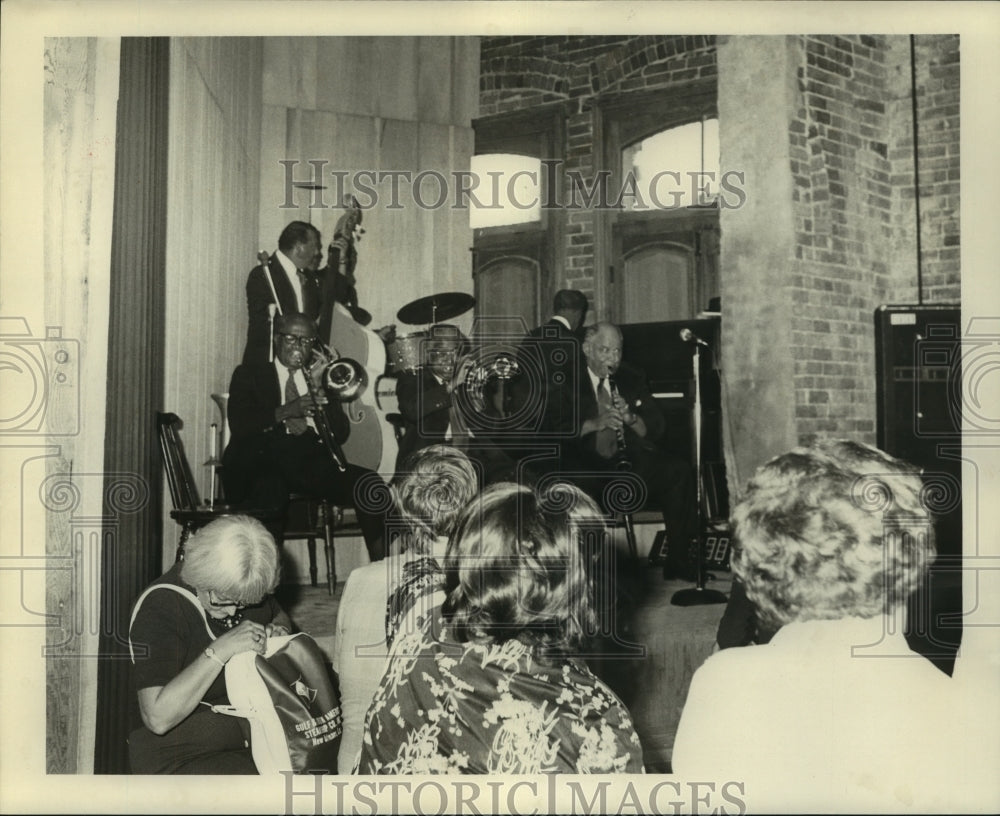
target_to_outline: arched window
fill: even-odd
[[[718,118],[712,117],[661,130],[627,146],[621,152],[621,169],[624,180],[634,179],[636,195],[628,198],[630,210],[674,209],[684,207],[713,205],[718,193],[720,169]]]
[[[475,318],[493,333],[522,335],[525,330],[536,327],[545,316],[555,288],[552,273],[563,257],[563,249],[555,237],[560,221],[541,205],[559,192],[549,185],[559,186],[558,173],[550,168],[561,160],[564,135],[562,106],[535,111],[501,114],[474,120],[475,150],[470,166],[476,188],[472,192],[484,206],[477,208],[470,194],[470,225],[474,228],[473,267],[476,301]]]
[[[719,308],[718,255],[721,161],[716,90],[711,83],[697,83],[682,94],[667,94],[661,91],[623,95],[602,105],[603,163],[611,173],[612,190],[620,196],[619,203],[605,218],[603,256],[597,260],[609,270],[607,297],[611,318],[622,324],[646,322],[689,320]]]
[[[542,167],[540,158],[508,153],[491,153],[473,156],[470,169],[476,186],[470,188],[469,205],[469,225],[474,229],[540,222],[543,179],[541,173]]]

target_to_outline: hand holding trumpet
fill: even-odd
[[[277,422],[282,422],[290,418],[305,418],[313,416],[324,406],[328,403],[328,399],[321,389],[301,396],[294,400],[276,408],[275,415]]]

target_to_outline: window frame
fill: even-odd
[[[540,323],[554,293],[553,270],[559,268],[565,257],[565,249],[562,245],[562,222],[556,215],[542,206],[539,221],[473,229],[472,265],[476,301],[481,303],[480,274],[490,266],[506,257],[528,259],[536,264],[537,272],[534,326]],[[551,197],[561,201],[563,182],[563,148],[565,133],[566,105],[561,102],[524,111],[497,114],[478,118],[471,123],[475,134],[473,155],[504,153],[520,155],[558,162],[555,177],[556,190],[550,192],[544,166],[540,185],[543,202]]]
[[[625,148],[659,132],[708,118],[718,117],[717,81],[713,78],[689,83],[685,86],[622,94],[600,100],[595,104],[596,136],[601,146],[599,153],[612,190],[620,190],[624,180],[622,153]],[[611,317],[619,322],[631,322],[624,312],[620,275],[624,247],[630,246],[629,252],[636,251],[638,236],[648,236],[648,243],[677,243],[677,234],[692,233],[691,246],[695,261],[691,291],[702,297],[706,287],[701,233],[719,233],[719,203],[709,205],[692,205],[670,210],[631,210],[621,207],[600,211],[595,226],[595,261],[610,272],[604,282],[603,300]]]

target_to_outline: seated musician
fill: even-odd
[[[343,454],[323,440],[327,435],[337,442],[345,439],[350,424],[339,403],[329,401],[321,387],[310,387],[305,376],[314,377],[316,372],[305,372],[316,340],[316,324],[303,314],[284,314],[275,319],[274,362],[243,364],[234,371],[229,390],[228,415],[232,438],[223,455],[223,481],[228,501],[240,507],[286,510],[292,493],[325,498],[335,504],[355,507],[371,561],[384,558],[384,511],[355,499],[355,487],[365,479],[364,494],[385,486],[380,476],[367,469],[343,461]],[[271,529],[276,541],[282,541],[283,521]],[[324,424],[330,435],[323,434]]]
[[[486,437],[475,433],[476,418],[470,414],[473,401],[462,396],[469,370],[474,361],[467,355],[467,340],[456,326],[441,324],[432,327],[429,338],[425,343],[426,365],[414,372],[401,372],[397,382],[397,398],[403,422],[403,435],[399,443],[397,473],[405,464],[407,458],[415,452],[433,444],[449,444],[463,449],[481,470],[483,485],[513,476],[513,462]]]
[[[564,476],[576,483],[600,502],[605,503],[608,483],[624,471],[630,471],[622,479],[640,478],[652,503],[662,512],[668,543],[665,577],[693,579],[689,550],[690,540],[698,533],[692,469],[685,463],[667,456],[656,444],[665,431],[665,420],[650,392],[644,376],[641,372],[622,363],[623,336],[617,326],[603,321],[587,328],[582,348],[585,365],[576,378],[577,419],[578,431],[574,437],[562,445]]]

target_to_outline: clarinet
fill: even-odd
[[[616,469],[622,471],[631,469],[631,464],[627,457],[626,440],[623,426],[616,429],[616,438],[618,448],[615,465]],[[607,377],[608,387],[614,403],[617,404],[620,398],[620,394],[618,390],[615,378],[609,373]]]

